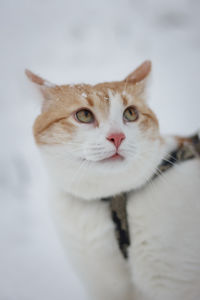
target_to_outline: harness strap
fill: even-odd
[[[118,243],[119,248],[124,258],[127,259],[128,257],[128,251],[127,251],[130,244],[130,239],[128,221],[126,206],[127,198],[127,193],[123,193],[112,197],[101,199],[104,201],[109,201],[109,206],[112,219],[115,225],[115,236]]]
[[[128,257],[128,248],[131,242],[130,240],[128,220],[126,205],[127,207],[127,193],[121,193],[121,194],[106,198],[100,199],[103,201],[108,201],[109,203],[110,212],[113,222],[115,226],[115,234],[118,245],[122,255],[126,260]],[[158,172],[153,175],[152,178],[153,180],[165,172],[175,164],[199,157],[200,157],[200,137],[197,133],[196,135],[183,139],[178,148],[167,155],[162,161],[158,167]]]

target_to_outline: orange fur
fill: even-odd
[[[147,77],[151,70],[151,63],[150,61],[146,61],[142,63],[139,67],[126,77],[126,81],[130,82],[135,83],[142,81],[143,79]]]
[[[158,121],[154,113],[149,109],[144,100],[144,96],[145,84],[143,79],[148,75],[151,69],[151,62],[146,61],[123,81],[99,83],[93,86],[84,84],[55,86],[46,85],[47,81],[29,71],[25,71],[29,79],[40,86],[44,99],[42,112],[35,121],[34,128],[34,134],[36,142],[40,144],[44,144],[49,143],[53,144],[58,143],[65,143],[70,139],[70,135],[74,134],[78,128],[79,124],[74,119],[73,115],[79,108],[87,108],[91,110],[97,119],[96,126],[98,126],[100,122],[107,119],[109,115],[110,102],[109,99],[109,91],[113,94],[120,94],[124,109],[130,105],[135,105],[139,111],[140,115],[138,122],[138,125],[144,132],[151,126],[158,128]]]
[[[144,117],[144,118],[139,125],[140,125],[143,130],[147,130],[149,127],[153,125],[154,126],[158,128],[159,127],[158,120],[153,112],[149,109],[148,108],[147,112],[142,112],[142,114]]]
[[[122,98],[121,96],[123,103],[123,105],[126,107],[128,105],[128,101],[126,97],[122,95]]]

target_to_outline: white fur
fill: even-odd
[[[51,179],[51,204],[53,215],[67,252],[78,274],[86,286],[91,300],[197,300],[200,296],[200,241],[199,236],[200,214],[200,162],[196,160],[187,161],[172,168],[152,182],[147,184],[148,179],[154,174],[158,165],[164,156],[175,147],[176,141],[172,138],[164,138],[163,144],[158,137],[151,140],[152,128],[144,134],[140,131],[136,123],[124,124],[122,117],[124,109],[119,95],[109,95],[111,106],[109,119],[100,124],[99,128],[94,128],[90,125],[79,124],[80,130],[71,142],[65,145],[59,145],[41,146],[41,151],[46,163]],[[109,211],[109,203],[100,201],[100,198],[116,194],[123,191],[129,191],[127,208],[130,229],[131,245],[129,249],[129,259],[125,260],[119,250],[114,233],[114,226]],[[126,137],[119,149],[119,153],[125,157],[125,161],[99,161],[115,154],[115,146],[104,137],[113,132],[123,132]]]
[[[87,97],[87,94],[84,92],[80,95],[85,98]]]
[[[43,82],[43,85],[46,87],[52,88],[56,86],[56,85],[46,80]]]

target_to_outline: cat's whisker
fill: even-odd
[[[144,175],[144,176],[146,180],[146,184],[149,184],[151,187],[151,191],[155,192],[154,193],[154,194],[158,192],[157,191],[155,181],[153,177],[154,176],[150,176],[148,179],[148,177]],[[155,173],[156,175],[159,174],[159,178],[164,182],[164,184],[170,185],[166,179],[164,174],[157,168],[156,167],[154,175]],[[140,161],[141,161],[141,165],[140,169],[142,167],[143,161],[141,157],[137,160]],[[169,195],[170,197],[170,194]]]
[[[81,170],[87,162],[86,160],[83,160],[78,169],[79,170],[76,170],[72,177],[70,184],[73,184],[77,178],[78,175],[81,175],[79,174]]]
[[[87,147],[86,149],[90,151],[90,150],[95,151],[96,150],[101,151],[105,150],[105,147],[101,146],[103,147]]]
[[[65,150],[65,154],[69,156],[70,157],[77,157],[79,153],[81,156],[82,152],[81,149],[73,149],[73,151],[71,150]],[[77,155],[74,155],[75,154]]]
[[[123,153],[126,153],[130,155],[135,155],[135,149],[123,149]]]
[[[81,183],[81,180],[83,177],[85,173],[85,171],[87,171],[88,170],[90,165],[90,161],[85,160],[84,162],[84,166],[83,164],[81,170],[79,170],[80,174],[79,175],[79,179],[77,183],[76,187],[78,190]]]
[[[153,179],[151,178],[153,177],[147,177],[145,174],[144,177],[147,185],[148,183],[151,189],[151,193],[155,195],[156,191],[157,193],[155,183]],[[142,158],[140,156],[137,161],[138,162],[140,163],[141,161],[140,168],[142,168],[143,162]]]
[[[173,166],[174,166],[178,165],[176,163],[169,160],[165,158],[162,159],[162,160],[168,163]]]
[[[156,173],[154,174],[158,175],[159,179],[163,181],[163,183],[168,185],[169,186],[172,184],[170,183],[169,183],[166,177],[166,175],[157,168],[156,169]],[[168,189],[167,191],[168,193],[170,189]],[[177,185],[176,188],[177,189],[178,189]]]

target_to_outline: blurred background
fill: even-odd
[[[48,204],[45,198],[46,176],[39,154],[32,137],[32,124],[40,108],[38,97],[33,88],[24,75],[24,69],[29,68],[43,77],[58,84],[82,82],[95,83],[102,81],[122,79],[145,59],[151,59],[153,63],[153,74],[150,99],[151,106],[159,117],[162,133],[191,134],[200,126],[200,0],[170,0],[166,1],[156,0],[83,0],[59,0],[55,1],[41,0],[0,0],[0,93],[0,130],[1,136],[0,159],[0,300],[67,300],[86,300],[85,292],[69,263],[59,242],[49,215]]]

